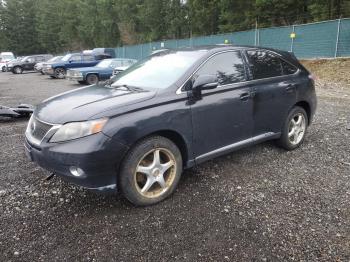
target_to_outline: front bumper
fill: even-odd
[[[54,74],[54,72],[53,68],[43,68],[42,71],[45,75],[48,75],[53,76]]]
[[[65,180],[74,184],[93,190],[103,192],[115,192],[117,189],[117,173],[121,161],[128,149],[126,146],[108,137],[102,133],[101,133],[62,143],[55,143],[41,142],[40,146],[36,146],[26,138],[25,141],[25,148],[26,154],[30,160],[36,163],[43,168],[61,177]],[[83,172],[80,176],[72,175],[71,168],[80,168]]]
[[[67,79],[71,81],[84,81],[84,77],[82,76],[71,76],[67,75],[66,78]]]

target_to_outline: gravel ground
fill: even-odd
[[[175,260],[200,261],[274,261],[289,260],[312,261],[338,261],[350,259],[350,151],[349,147],[350,131],[346,128],[350,121],[350,89],[337,88],[333,85],[321,83],[318,89],[319,103],[317,115],[304,144],[300,149],[290,152],[279,149],[271,142],[248,148],[203,164],[185,172],[177,190],[171,198],[155,206],[144,208],[135,208],[119,196],[96,194],[68,184],[55,177],[49,181],[44,180],[47,172],[27,161],[23,149],[23,135],[26,124],[25,120],[0,119],[0,247],[1,261],[70,261],[171,261]],[[13,75],[9,73],[0,73],[0,104],[13,105],[23,102],[34,104],[52,95],[79,86],[64,80],[54,80],[35,74]]]

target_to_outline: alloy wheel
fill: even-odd
[[[165,193],[169,189],[173,183],[175,179],[176,173],[176,165],[175,156],[168,150],[164,148],[157,148],[157,149],[150,151],[143,156],[137,165],[134,177],[135,184],[138,191],[141,195],[147,198],[154,198],[159,197]]]
[[[304,137],[306,130],[306,121],[305,117],[302,113],[298,113],[290,120],[288,132],[288,138],[291,144],[293,145],[297,145],[301,142]]]
[[[62,68],[58,68],[56,69],[55,70],[55,76],[60,79],[65,78],[65,70]]]
[[[15,69],[14,69],[16,74],[21,74],[22,73],[22,69],[19,67],[15,67]]]

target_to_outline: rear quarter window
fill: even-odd
[[[289,63],[283,60],[281,60],[283,72],[284,75],[289,75],[293,74],[297,72],[298,68],[297,68],[293,65],[292,65]]]

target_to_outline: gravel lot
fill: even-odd
[[[0,119],[0,247],[1,261],[105,261],[109,260],[124,261],[252,261],[300,260],[305,261],[337,261],[350,259],[350,150],[349,146],[350,132],[346,127],[350,122],[350,89],[341,87],[335,83],[322,83],[318,89],[319,103],[317,115],[303,146],[296,151],[287,152],[278,148],[271,142],[248,148],[203,164],[184,173],[176,193],[169,199],[155,206],[144,208],[135,208],[120,196],[99,195],[68,184],[55,177],[49,181],[44,180],[47,172],[27,161],[23,149],[23,136],[27,120]],[[48,97],[79,86],[65,80],[55,80],[33,73],[14,75],[10,73],[0,73],[0,104],[15,105],[22,102],[35,104]]]

